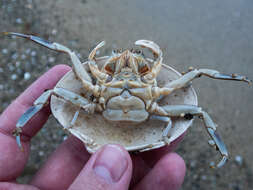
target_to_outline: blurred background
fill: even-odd
[[[61,43],[78,52],[81,60],[85,61],[91,49],[102,39],[108,43],[98,55],[109,55],[112,49],[119,48],[131,48],[137,39],[147,39],[152,40],[159,44],[164,53],[164,62],[181,72],[187,71],[189,67],[215,69],[227,73],[238,73],[253,79],[253,0],[215,0],[209,1],[195,0],[161,1],[142,0],[136,1],[132,0],[124,1],[109,0],[105,1],[99,0],[77,0],[73,1],[65,0],[0,0],[0,31],[9,31],[34,34],[49,40]],[[220,158],[217,152],[209,147],[207,143],[207,134],[201,123],[197,118],[176,151],[184,158],[187,165],[187,172],[182,189],[187,189],[248,190],[253,189],[253,151],[252,147],[253,137],[253,90],[246,83],[214,80],[203,77],[195,80],[193,85],[198,95],[199,105],[209,113],[218,125],[218,132],[223,138],[230,153],[230,160],[222,169],[209,169],[209,164]],[[71,64],[68,57],[63,54],[56,53],[33,43],[22,39],[13,39],[1,36],[0,41],[0,108],[1,112],[30,84],[46,71],[56,64]],[[32,141],[32,147],[31,156],[26,168],[19,181],[26,183],[51,153],[67,136],[52,117],[45,126]]]

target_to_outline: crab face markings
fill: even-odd
[[[121,121],[142,122],[146,120],[149,115],[148,110],[150,105],[155,99],[155,97],[152,97],[152,87],[156,87],[156,82],[153,84],[149,84],[141,79],[149,70],[149,66],[146,59],[142,56],[140,51],[131,51],[127,50],[119,54],[119,51],[114,52],[112,56],[108,60],[105,64],[102,71],[93,71],[94,73],[103,72],[107,74],[107,78],[110,78],[110,81],[106,81],[99,79],[98,75],[97,85],[101,87],[100,99],[103,99],[103,106],[105,110],[102,115],[109,121]],[[90,61],[95,61],[94,57],[90,56]],[[159,64],[163,64],[160,61]],[[153,80],[155,81],[155,77]]]

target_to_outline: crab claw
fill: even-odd
[[[157,57],[162,56],[162,52],[160,48],[157,44],[152,41],[146,40],[139,40],[135,42],[135,45],[140,46],[144,48],[147,48],[153,52],[156,58]]]
[[[88,64],[93,75],[100,81],[106,81],[110,76],[105,73],[100,71],[95,61],[95,57],[97,50],[105,45],[105,41],[103,41],[99,43],[91,52],[88,57],[89,61],[89,63]]]
[[[88,59],[89,57],[89,60],[93,60],[96,54],[97,50],[105,45],[105,41],[100,42],[94,49],[93,49],[89,55]]]
[[[217,168],[221,168],[226,162],[228,159],[228,154],[227,149],[224,143],[221,139],[220,137],[213,128],[207,128],[207,130],[212,139],[213,140],[209,141],[209,145],[214,146],[212,147],[216,147],[214,148],[219,151],[222,157],[222,158],[216,166]],[[211,168],[215,168],[215,166],[210,166]]]
[[[153,52],[153,55],[155,59],[154,62],[153,66],[149,72],[144,76],[143,77],[144,81],[145,81],[150,84],[154,84],[155,82],[154,78],[155,79],[160,71],[162,64],[162,52],[159,46],[155,43],[151,41],[145,40],[139,40],[135,42],[135,45],[140,46],[146,48],[147,48]]]

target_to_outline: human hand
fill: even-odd
[[[142,190],[154,189],[159,190],[165,189],[170,190],[180,189],[185,173],[185,164],[182,158],[175,153],[171,153],[182,137],[178,139],[168,147],[164,147],[159,149],[130,156],[128,152],[122,147],[118,145],[106,145],[92,155],[87,152],[82,142],[73,136],[64,141],[49,158],[42,168],[36,174],[28,185],[16,183],[16,179],[22,172],[28,159],[30,151],[30,140],[43,126],[51,112],[49,106],[44,108],[30,120],[24,128],[20,138],[24,149],[23,153],[16,143],[15,137],[13,137],[12,132],[15,128],[16,123],[18,119],[46,89],[52,89],[64,74],[70,70],[69,66],[59,65],[51,69],[37,80],[16,99],[0,116],[0,189],[21,190],[32,190],[45,189],[62,190],[66,189],[71,190],[80,190],[84,189],[93,190],[123,190],[127,189]]]

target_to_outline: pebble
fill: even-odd
[[[18,67],[22,64],[18,61],[15,63],[16,67]]]
[[[243,159],[240,155],[236,155],[235,158],[236,163],[240,166],[243,164]]]
[[[9,65],[8,67],[10,71],[14,71],[15,69],[16,68],[12,65]]]
[[[17,75],[16,74],[12,74],[11,77],[12,80],[16,80],[17,79]]]
[[[0,67],[0,73],[2,73],[3,72],[3,68]]]
[[[207,176],[206,175],[202,175],[201,178],[201,180],[205,180],[203,181],[207,180]]]
[[[26,55],[24,54],[22,54],[21,57],[22,60],[26,59]]]
[[[28,54],[30,54],[31,50],[32,49],[26,49],[25,53]]]
[[[16,21],[16,23],[21,24],[23,23],[23,20],[21,18],[17,18]]]
[[[55,29],[52,30],[52,35],[56,35],[57,34],[57,30]]]
[[[55,58],[53,57],[49,57],[48,61],[50,62],[48,63],[52,63],[55,62]]]
[[[196,168],[197,162],[194,160],[190,162],[190,167],[194,168],[195,166]]]
[[[31,150],[36,150],[36,146],[35,145],[31,145]]]
[[[4,85],[0,84],[0,90],[3,90],[4,89]]]
[[[37,52],[36,51],[32,51],[31,54],[32,58],[33,57],[37,55]]]
[[[26,8],[31,9],[33,8],[32,4],[29,4],[29,3],[25,5]]]
[[[18,57],[18,53],[13,53],[11,57],[13,60],[17,59]]]
[[[47,58],[47,56],[46,55],[42,55],[41,58],[41,59],[46,60]]]
[[[2,53],[5,54],[9,53],[8,52],[8,49],[2,49]]]
[[[216,162],[212,161],[209,163],[210,167],[215,167],[215,163]]]
[[[27,73],[24,73],[24,78],[25,80],[29,80],[31,78],[31,74],[29,72],[25,72]]]
[[[39,156],[43,156],[44,155],[44,151],[39,151]]]
[[[7,10],[10,14],[13,10],[13,7],[10,5],[11,6],[7,6]]]
[[[42,148],[46,146],[46,142],[42,141],[40,144],[40,148],[41,146]]]
[[[58,135],[57,137],[57,134],[53,134],[52,137],[53,139],[57,139]]]

